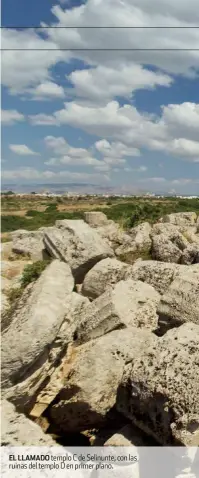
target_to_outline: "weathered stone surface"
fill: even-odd
[[[112,258],[108,258],[98,262],[86,275],[82,287],[82,294],[92,299],[96,298],[105,292],[108,286],[112,286],[121,280],[125,279],[130,277],[131,270],[131,266],[116,259]]]
[[[150,255],[152,242],[150,235],[151,231],[151,227],[149,223],[145,222],[129,230],[129,234],[119,247],[115,251],[116,256],[121,259],[133,264],[136,260],[140,255],[140,257]]]
[[[43,355],[29,370],[28,376],[24,378],[16,385],[4,391],[4,396],[17,406],[18,409],[30,413],[34,403],[36,403],[36,413],[34,408],[31,416],[39,416],[49,405],[56,395],[57,385],[56,370],[65,355],[71,341],[72,343],[75,329],[79,322],[79,318],[83,312],[83,308],[89,304],[89,299],[72,292],[67,298],[67,303],[65,309],[65,313],[64,320],[53,341],[50,345],[45,355]],[[42,390],[50,387],[50,394],[47,390],[44,394]],[[41,396],[37,394],[41,389]]]
[[[46,256],[45,245],[44,247],[43,239],[45,228],[41,228],[36,231],[17,230],[11,234],[13,242],[12,251],[17,254],[27,255],[34,261],[43,260]]]
[[[150,251],[152,242],[151,241],[151,236],[150,238],[151,230],[152,228],[148,222],[144,222],[133,228],[129,230],[129,233],[136,244],[136,249],[141,250]]]
[[[167,328],[178,326],[185,322],[189,322],[191,321],[199,325],[199,273],[198,268],[192,268],[190,271],[188,267],[187,272],[181,273],[171,284],[165,293],[161,298],[158,308],[159,318],[159,322],[160,326]]]
[[[1,446],[50,446],[57,446],[56,442],[49,435],[45,435],[41,428],[23,415],[18,413],[15,408],[11,403],[6,400],[1,400],[1,415],[2,419],[1,434]]]
[[[107,224],[103,226],[97,227],[97,231],[102,238],[107,240],[108,241],[110,245],[114,250],[120,246],[125,243],[132,243],[131,237],[123,231],[119,224],[114,222],[114,221],[109,220]]]
[[[199,404],[198,400],[199,388],[198,352],[199,348],[199,327],[191,323],[187,323],[180,327],[169,331],[150,348],[146,351],[144,356],[140,353],[125,370],[121,384],[118,390],[117,403],[117,409],[127,417],[131,419],[134,424],[153,437],[159,442],[164,445],[171,445],[179,443],[183,445],[199,445]]]
[[[158,222],[160,223],[156,223],[152,226],[151,233],[152,236],[157,235],[164,234],[164,235],[169,237],[182,231],[180,231],[180,227],[171,223],[166,223]]]
[[[194,212],[180,212],[178,213],[174,213],[167,215],[165,215],[162,219],[163,222],[170,223],[179,226],[191,226],[196,224],[197,216],[198,215]]]
[[[180,232],[184,238],[183,241],[184,244],[184,239],[188,241],[187,246],[188,247],[190,242],[191,243],[195,243],[199,242],[199,235],[197,235],[197,226],[195,225],[187,226],[187,224],[181,225],[177,225],[170,223],[161,222],[153,225],[151,232],[151,237],[161,234],[163,234],[167,237],[173,240],[172,238],[179,235]],[[182,243],[182,239],[181,237],[181,241]],[[186,241],[185,244],[186,246]]]
[[[64,220],[62,221],[56,221],[56,227],[49,228],[44,235],[44,242],[49,252],[52,256],[60,259],[70,264],[74,275],[77,282],[81,282],[88,271],[99,261],[107,257],[112,257],[114,254],[111,248],[107,242],[101,238],[97,231],[81,220]]]
[[[42,363],[42,357],[46,357],[50,345],[56,336],[64,319],[68,299],[68,295],[73,290],[74,282],[70,268],[67,264],[55,260],[47,267],[38,280],[32,287],[29,297],[25,299],[23,307],[18,310],[14,311],[14,316],[10,325],[4,332],[2,336],[2,386],[5,388],[20,382],[22,378],[39,359]],[[23,302],[22,296],[21,302]]]
[[[165,262],[170,262],[179,263],[181,258],[182,252],[189,244],[186,238],[180,233],[176,233],[172,235],[167,236],[163,233],[158,235],[153,236],[152,241],[152,255],[153,259]]]
[[[19,260],[15,261],[2,261],[1,266],[1,273],[3,277],[9,280],[13,281],[13,279],[19,279],[21,276],[23,272],[26,265],[31,264],[32,264],[32,261],[24,260]]]
[[[1,314],[2,312],[1,321],[1,327],[3,332],[7,322],[7,318],[3,316],[9,308],[10,304],[9,295],[11,290],[14,289],[20,288],[21,284],[22,273],[26,265],[33,263],[30,261],[7,261],[5,260],[1,262],[1,275],[2,273],[1,282],[1,289],[3,292],[1,296]]]
[[[1,290],[4,291],[8,291],[11,287],[12,282],[11,280],[4,277],[2,277],[1,280]]]
[[[80,283],[82,284],[77,284],[75,285],[75,289],[78,294],[81,294],[82,290],[82,285],[84,284]]]
[[[148,444],[147,440],[147,436],[138,428],[130,424],[129,424],[127,425],[126,425],[113,435],[104,443],[104,446],[111,446],[128,447],[133,445],[134,446],[147,446]]]
[[[57,340],[61,341],[63,344],[73,342],[73,337],[77,327],[79,326],[81,319],[90,303],[89,299],[77,293],[72,292],[68,297],[67,305],[65,309],[65,314],[64,321],[62,324],[57,337]]]
[[[57,396],[49,410],[50,419],[64,430],[73,431],[88,429],[102,423],[106,415],[115,403],[117,389],[122,377],[125,362],[133,360],[140,355],[141,351],[147,351],[147,348],[158,340],[156,336],[148,331],[134,328],[129,329],[114,331],[107,335],[96,340],[83,345],[73,350],[70,362],[62,366],[62,377],[60,380],[60,390]]]
[[[0,306],[1,314],[5,313],[6,311],[9,307],[9,301],[5,293],[1,293],[1,301]]]
[[[1,243],[0,248],[1,246],[1,260],[8,260],[10,255],[12,254],[12,245],[13,245],[12,241],[8,241],[10,242]]]
[[[188,265],[196,263],[199,263],[199,242],[197,243],[188,244],[190,245],[185,249],[184,250],[181,257],[181,263],[184,264]]]
[[[130,264],[134,264],[137,259],[142,256],[142,252],[136,249],[136,245],[135,242],[130,239],[127,239],[129,240],[123,242],[122,245],[121,245],[115,249],[115,254],[117,258],[121,261],[124,261]]]
[[[146,328],[153,330],[157,329],[158,318],[156,312],[157,307],[160,297],[157,291],[151,286],[140,281],[127,280],[118,282],[113,288],[110,287],[106,292],[96,299],[85,309],[81,319],[79,327],[76,330],[76,337],[78,341],[82,343],[105,334],[117,328],[133,327]]]
[[[199,235],[197,233],[197,226],[195,225],[196,226],[183,227],[179,227],[180,232],[185,236],[190,243],[195,242],[199,242]]]
[[[171,242],[169,238],[162,234],[159,235],[155,236],[154,236],[152,240],[152,258],[159,261],[166,262],[171,262],[178,263],[180,260],[182,253],[180,249],[174,244]]]
[[[139,280],[147,283],[153,286],[160,294],[164,294],[164,293],[168,288],[171,283],[179,273],[187,271],[187,267],[179,264],[150,260],[152,261],[137,261],[132,267],[131,278],[135,280]]]
[[[87,211],[89,212],[84,212],[84,221],[92,227],[97,227],[105,225],[108,223],[108,219],[106,215],[102,212],[94,211]]]

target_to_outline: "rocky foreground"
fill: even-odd
[[[177,213],[166,216],[157,224],[144,223],[125,232],[101,212],[86,212],[84,220],[69,220],[57,221],[54,226],[30,232],[21,230],[12,234],[12,242],[2,244],[3,267],[2,292],[2,414],[3,418],[2,445],[29,445],[54,444],[53,437],[85,436],[93,444],[128,445],[132,444],[189,445],[199,445],[199,220],[195,213]],[[45,256],[52,259],[37,281],[28,285],[14,307],[9,307],[8,290],[19,287],[21,274],[26,263],[42,260]]]

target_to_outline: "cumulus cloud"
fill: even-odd
[[[104,180],[108,181],[109,177],[106,175],[102,175],[95,173],[76,172],[72,172],[67,170],[63,170],[58,172],[50,171],[51,170],[43,171],[37,170],[33,168],[21,168],[16,170],[6,170],[2,171],[2,179],[12,181],[20,179],[24,179],[30,181],[39,180],[37,181],[50,180],[60,182],[63,178],[67,181],[68,180],[77,180],[82,182],[91,180],[100,181]]]
[[[8,88],[11,94],[23,93],[27,91],[27,88],[35,88],[41,83],[45,83],[50,80],[50,69],[60,61],[69,58],[70,55],[57,49],[57,45],[53,41],[46,39],[40,37],[38,33],[31,30],[9,30],[4,29],[2,32],[2,48],[13,49],[20,49],[23,51],[2,51],[1,61],[2,63],[2,84]],[[27,52],[23,50],[27,48]],[[43,49],[49,49],[46,51]]]
[[[35,152],[28,147],[27,145],[21,144],[10,144],[9,147],[9,149],[13,152],[18,155],[25,156],[39,155],[41,153]]]
[[[125,168],[124,169],[125,172],[137,172],[142,173],[146,172],[148,168],[145,166],[141,165],[140,167],[136,168],[127,167]]]
[[[131,148],[127,146],[121,142],[113,142],[111,143],[104,139],[100,140],[95,143],[95,148],[101,153],[108,158],[118,158],[132,156],[137,156],[141,155],[139,150],[135,148]]]
[[[54,115],[49,115],[41,113],[34,115],[29,115],[28,118],[31,124],[34,125],[40,125],[55,126],[59,126],[59,122],[58,121]]]
[[[54,152],[57,157],[51,158],[44,163],[53,166],[59,166],[64,164],[93,166],[97,171],[108,171],[115,165],[122,167],[126,162],[126,158],[129,157],[139,156],[140,154],[139,150],[127,146],[121,142],[113,142],[111,143],[104,139],[96,142],[90,149],[71,147],[63,137],[48,136],[43,139],[47,148]],[[95,157],[97,153],[100,155],[100,160]]]
[[[64,98],[65,96],[64,88],[61,86],[53,82],[49,81],[48,82],[40,83],[35,89],[31,90],[30,91],[34,99],[41,100],[48,98],[55,98],[59,99],[60,98]]]
[[[133,0],[100,0],[96,2],[89,0],[85,4],[73,9],[64,11],[60,6],[56,5],[51,9],[57,20],[57,25],[62,26],[67,25],[76,26],[76,29],[68,30],[52,29],[48,31],[48,38],[63,48],[73,48],[77,49],[88,48],[107,49],[106,53],[98,51],[76,51],[72,53],[76,58],[84,59],[88,64],[97,65],[107,65],[109,68],[111,64],[119,65],[129,60],[134,63],[152,65],[170,73],[180,73],[192,76],[199,66],[199,51],[166,51],[162,52],[138,51],[120,51],[119,49],[141,48],[176,49],[191,49],[197,48],[199,41],[199,30],[191,28],[186,30],[174,29],[145,29],[144,27],[155,26],[181,27],[197,25],[199,18],[197,0],[190,0],[189,4],[184,0],[177,0],[174,7],[172,2],[150,0],[150,8],[147,0]],[[139,29],[124,28],[120,29],[115,28],[87,29],[78,27],[93,26],[104,26],[106,21],[106,26],[143,27]],[[108,51],[109,47],[118,50],[116,53]]]
[[[83,105],[76,102],[65,103],[65,108],[54,113],[51,118],[51,123],[56,122],[57,125],[66,124],[82,129],[87,132],[104,138],[103,140],[97,141],[95,145],[96,149],[108,157],[118,158],[128,156],[139,156],[141,147],[153,151],[161,151],[165,153],[171,153],[186,160],[194,161],[198,161],[198,151],[199,143],[198,139],[199,121],[199,105],[194,103],[171,104],[162,108],[162,114],[160,117],[144,113],[140,113],[134,106],[127,104],[120,106],[119,102],[115,101],[111,101],[104,106],[89,105]],[[41,124],[41,117],[36,115],[31,120],[36,124]],[[108,142],[112,139],[112,145]],[[49,124],[49,117],[47,121]]]
[[[79,157],[77,152],[76,156],[70,156],[70,152],[68,155],[66,155],[56,158],[51,158],[44,163],[47,165],[58,166],[66,164],[70,164],[74,166],[80,165],[91,166],[96,166],[100,165],[100,161],[99,161],[88,154],[83,157],[82,157],[80,152],[80,156]]]
[[[191,77],[197,74],[199,66],[199,52],[194,50],[199,46],[199,29],[190,28],[199,21],[198,0],[176,0],[175,8],[171,1],[164,1],[150,0],[150,9],[147,0],[97,0],[89,0],[85,4],[69,9],[59,5],[53,6],[51,10],[56,20],[50,24],[62,27],[66,25],[77,27],[72,29],[58,28],[44,29],[42,37],[37,29],[18,31],[6,29],[2,31],[2,48],[26,49],[31,51],[2,51],[2,83],[9,88],[12,94],[23,91],[30,87],[34,89],[40,84],[52,81],[52,68],[60,61],[70,62],[71,58],[84,60],[87,65],[92,66],[91,70],[75,71],[69,77],[75,89],[75,94],[84,98],[99,101],[106,97],[108,101],[115,96],[120,95],[128,98],[136,89],[145,88],[152,88],[158,85],[169,86],[172,80],[170,74],[181,74]],[[144,27],[159,26],[177,27],[190,26],[189,29],[144,28]],[[105,25],[105,20],[107,26],[123,26],[124,28],[109,28],[91,29],[81,27],[94,26],[100,27]],[[127,51],[139,48],[153,48],[164,49],[164,51]],[[151,65],[162,72],[149,69],[147,65]],[[88,51],[92,44],[93,48],[99,51]],[[137,29],[125,28],[131,26],[142,28]],[[74,51],[60,51],[65,48]],[[116,52],[107,50],[116,48]],[[175,51],[183,48],[184,51]]]
[[[17,110],[1,110],[1,123],[7,125],[12,125],[18,122],[24,121],[25,118],[23,114],[18,112]]]
[[[95,68],[73,71],[68,77],[68,78],[74,87],[72,94],[77,98],[85,99],[90,102],[93,101],[100,104],[109,101],[117,96],[120,96],[126,98],[131,98],[133,92],[139,89],[151,89],[157,86],[170,86],[172,82],[172,78],[166,74],[155,72],[145,69],[140,65],[130,63],[128,64],[121,64],[119,68],[115,66],[110,67],[101,65]]]
[[[95,158],[94,158],[88,150],[84,148],[76,148],[69,145],[66,140],[62,137],[47,136],[44,140],[47,147],[52,151],[59,157],[55,158],[52,158],[44,164],[56,166],[62,164],[82,165],[97,166],[101,163]]]
[[[72,58],[83,60],[82,66],[71,73],[66,78],[71,84],[71,93],[72,101],[65,103],[62,108],[52,114],[41,113],[28,116],[31,125],[59,126],[68,125],[82,130],[99,138],[90,149],[71,147],[63,137],[56,138],[49,137],[46,144],[53,154],[45,163],[50,166],[78,165],[91,166],[98,172],[120,171],[120,168],[141,173],[146,166],[132,166],[128,160],[141,155],[143,150],[161,152],[193,162],[199,161],[199,104],[189,103],[163,105],[160,116],[137,111],[131,100],[136,90],[162,87],[170,87],[175,80],[174,73],[193,78],[199,73],[199,51],[194,51],[199,45],[199,30],[192,28],[186,30],[180,29],[146,29],[145,26],[191,26],[199,22],[198,0],[176,0],[175,4],[170,0],[150,0],[150,7],[148,0],[88,0],[85,4],[69,9],[57,5],[52,8],[56,26],[75,25],[74,29],[55,28],[43,30],[41,37],[39,32],[34,30],[24,31],[2,30],[2,48],[27,48],[33,51],[10,51],[2,52],[2,81],[11,94],[28,94],[34,99],[63,99],[66,92],[53,78],[53,67],[60,62],[70,62]],[[6,124],[23,120],[23,115],[12,109],[12,115],[3,116]],[[93,26],[104,26],[106,20],[107,26],[140,26],[140,29],[115,28],[87,29],[78,27]],[[132,49],[141,48],[153,48],[168,49],[173,51],[127,51],[127,47]],[[37,154],[24,145],[12,145],[28,148],[29,152],[19,152],[16,154]],[[92,47],[99,51],[79,51]],[[72,48],[70,52],[63,51],[59,48]],[[109,48],[125,50],[113,52]],[[173,49],[186,49],[186,51],[175,51]],[[59,173],[46,171],[50,175]],[[157,178],[150,178],[154,184]]]

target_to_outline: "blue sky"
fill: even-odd
[[[2,4],[2,25],[6,27],[2,34],[2,47],[11,51],[4,51],[2,57],[2,172],[3,184],[63,183],[78,182],[120,187],[136,190],[163,191],[190,194],[199,194],[199,51],[194,51],[199,45],[199,29],[191,28],[199,23],[199,13],[196,0],[176,0],[175,6],[171,0],[150,0],[150,4],[145,0],[88,0],[84,2],[77,0],[44,0],[38,3],[21,0],[8,0]],[[87,29],[86,26],[149,26],[177,26],[190,28],[170,29]],[[77,28],[54,28],[42,30],[8,28],[19,26],[41,26],[42,22],[47,26],[72,26]],[[129,48],[159,48],[163,51],[128,51]],[[123,48],[123,51],[109,51],[113,48]],[[27,51],[12,51],[12,49],[26,49]]]

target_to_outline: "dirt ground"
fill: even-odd
[[[6,209],[6,204],[2,205],[1,215],[8,215],[25,216],[28,210],[32,209],[36,210],[40,212],[44,212],[46,209],[50,204],[51,203],[48,203],[44,205],[40,205],[38,202],[36,203],[33,202],[30,206],[30,203],[26,204],[26,207],[22,206],[22,204],[18,203],[16,208],[16,204],[10,204],[8,209],[7,207]],[[83,202],[75,201],[76,202],[72,201],[64,204],[58,204],[57,206],[57,210],[60,211],[64,212],[68,212],[76,210],[93,210],[97,208],[95,207],[106,208],[111,207],[109,206],[103,202],[95,203],[92,204],[87,201]]]

